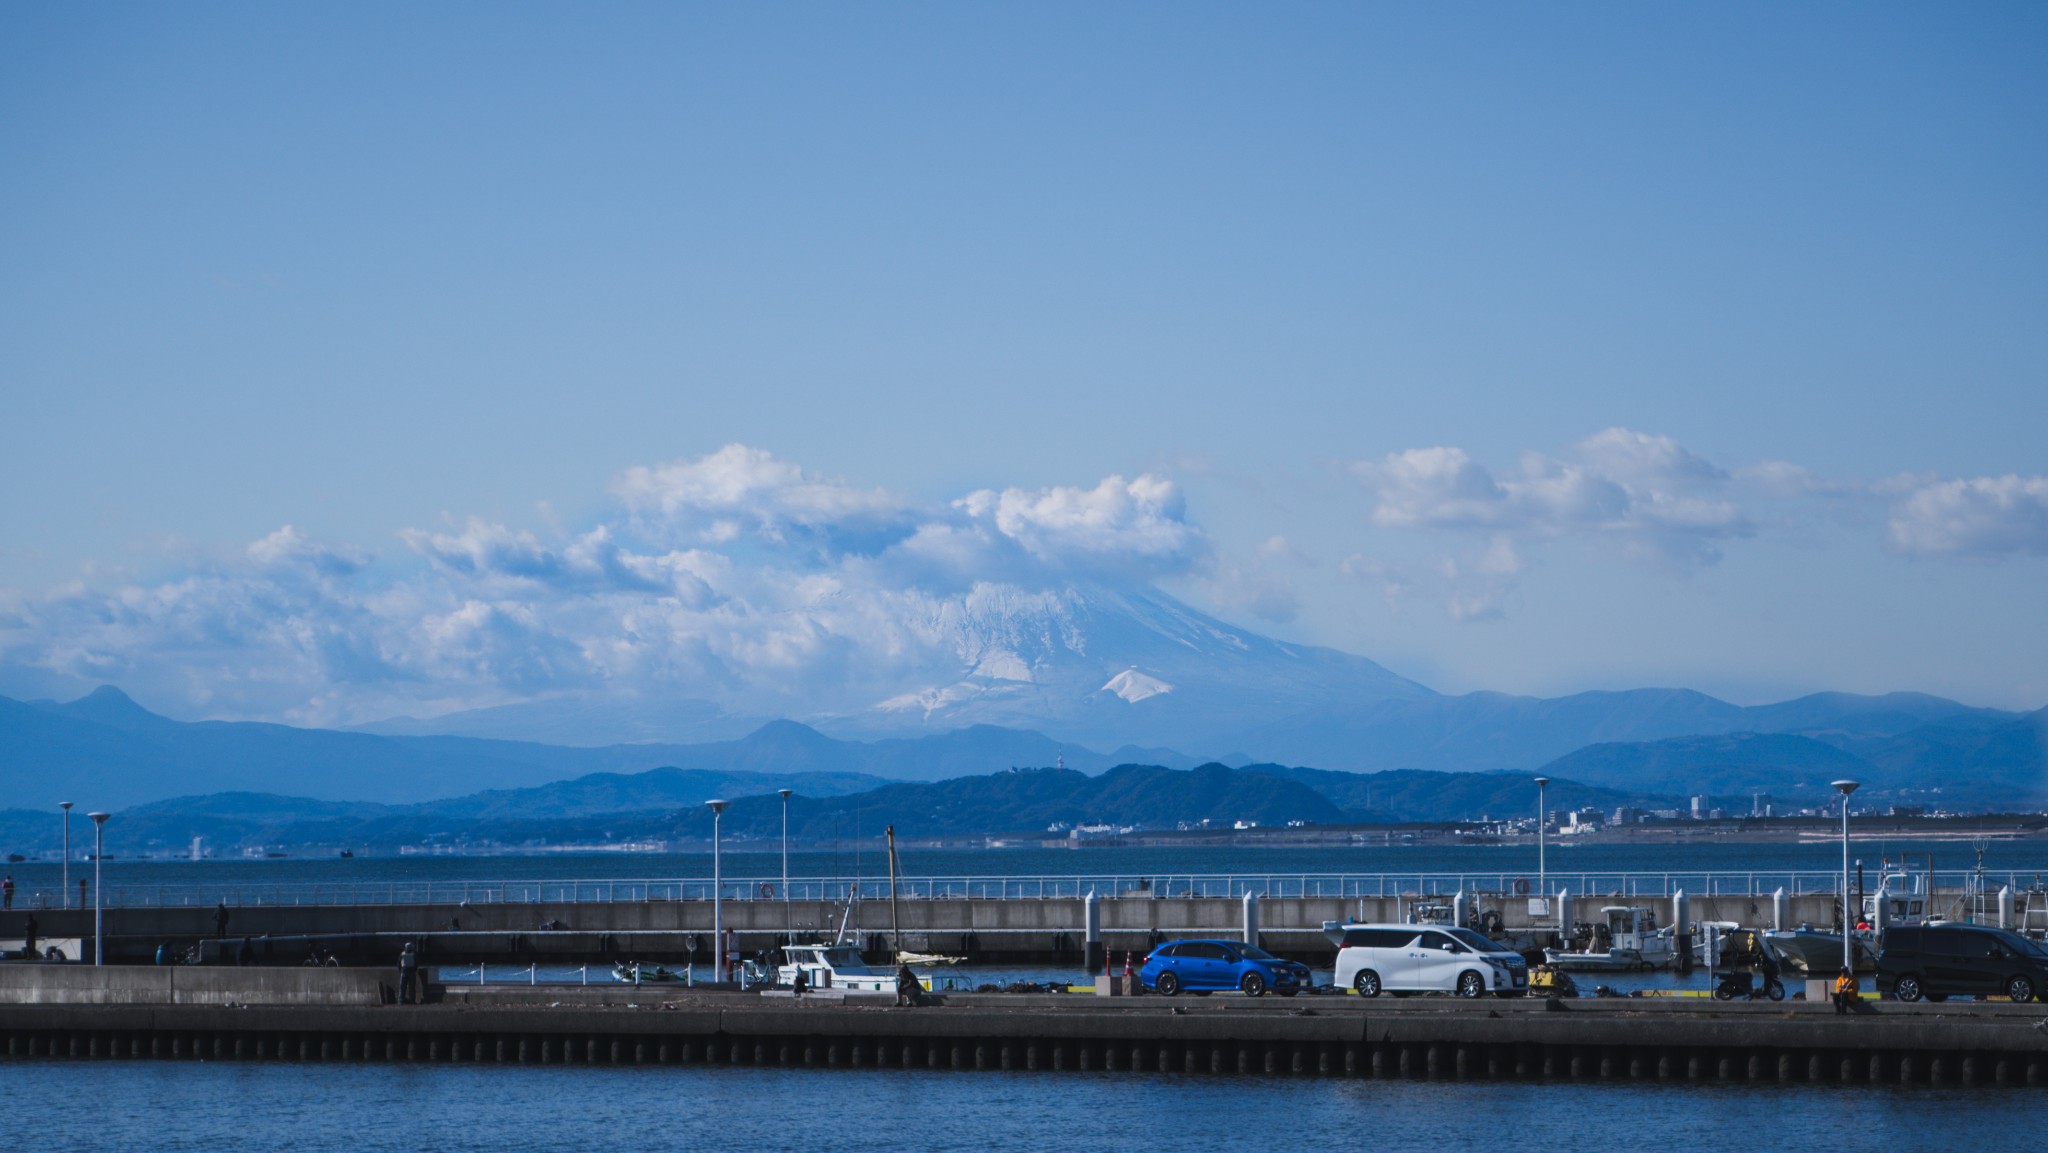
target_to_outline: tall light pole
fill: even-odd
[[[69,824],[69,814],[75,802],[65,801],[58,804],[63,811],[63,843],[62,876],[60,884],[60,908],[69,908],[69,884],[68,867],[71,856]]]
[[[782,895],[785,908],[786,934],[786,943],[793,944],[793,916],[789,888],[790,884],[789,867],[789,803],[793,790],[786,788],[776,790],[782,801]]]
[[[722,930],[722,876],[720,850],[720,837],[723,812],[730,803],[719,798],[705,802],[714,814],[714,980],[722,981],[726,979],[725,958],[725,943]]]
[[[1843,948],[1843,970],[1853,972],[1852,937],[1854,918],[1850,908],[1849,797],[1860,786],[1858,781],[1844,779],[1831,782],[1831,786],[1842,795],[1842,849],[1843,857],[1841,899]]]
[[[94,919],[95,966],[104,966],[103,904],[102,897],[101,872],[103,856],[103,831],[105,822],[109,819],[110,814],[106,812],[92,812],[87,814],[94,824],[95,842],[93,900],[95,918]]]
[[[1537,834],[1539,853],[1539,876],[1538,891],[1547,898],[1548,894],[1545,858],[1545,823],[1547,808],[1545,802],[1545,792],[1551,779],[1541,776],[1533,778],[1539,789],[1539,802],[1537,816]]]

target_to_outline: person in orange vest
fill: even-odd
[[[1847,1013],[1859,1001],[1860,983],[1849,968],[1841,968],[1834,982],[1831,1000],[1838,1015]]]

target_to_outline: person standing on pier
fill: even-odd
[[[11,909],[15,892],[15,883],[13,877],[9,874],[0,879],[0,908]]]
[[[415,985],[418,972],[418,958],[413,941],[407,941],[399,959],[400,986],[399,995],[400,1004],[407,1005],[416,1004]]]
[[[1845,967],[1840,970],[1834,982],[1831,999],[1836,1013],[1839,1015],[1848,1013],[1860,1001],[1860,983],[1851,970]]]
[[[215,939],[224,939],[226,929],[230,919],[230,913],[223,897],[218,904],[214,916]]]

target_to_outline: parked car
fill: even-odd
[[[1238,990],[1249,996],[1261,996],[1270,989],[1282,996],[1292,996],[1311,985],[1310,970],[1304,965],[1278,958],[1255,946],[1232,940],[1179,940],[1162,945],[1147,956],[1138,977],[1145,988],[1170,997],[1184,990],[1200,995],[1219,990]]]
[[[2048,948],[2019,934],[1986,926],[1945,924],[1890,928],[1884,933],[1877,971],[1878,993],[1903,1001],[1939,1001],[1953,995],[2004,996],[2016,1001],[2032,1001],[2048,993]]]
[[[1384,992],[1449,992],[1473,998],[1491,992],[1501,996],[1523,995],[1528,989],[1528,969],[1525,959],[1502,944],[1470,929],[1409,924],[1344,924],[1333,982],[1369,998]]]

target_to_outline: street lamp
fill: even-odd
[[[103,844],[103,831],[105,822],[109,819],[110,814],[106,812],[92,812],[88,814],[95,827],[94,883],[93,888],[94,920],[95,966],[104,966],[103,908],[101,878],[101,863],[104,857]]]
[[[1844,779],[1831,782],[1831,786],[1842,795],[1842,843],[1843,861],[1841,894],[1843,949],[1843,970],[1853,972],[1852,941],[1854,918],[1850,909],[1850,883],[1849,812],[1848,807],[1850,795],[1860,786],[1858,781]]]
[[[60,908],[69,908],[69,886],[68,867],[71,856],[69,825],[69,814],[75,802],[66,801],[58,803],[63,812],[63,843],[62,876],[60,884]]]
[[[720,851],[720,835],[723,811],[728,807],[729,801],[716,799],[705,802],[714,814],[714,980],[725,981],[725,943],[722,928],[722,877]]]
[[[1539,875],[1538,892],[1548,896],[1547,881],[1547,871],[1545,865],[1545,831],[1544,827],[1546,814],[1545,791],[1550,781],[1548,777],[1538,776],[1534,778],[1539,790],[1539,803],[1537,817],[1537,833],[1539,852]]]
[[[786,934],[786,943],[794,944],[793,921],[789,888],[790,884],[789,869],[789,802],[793,790],[786,788],[776,790],[782,801],[782,895],[785,908]]]

